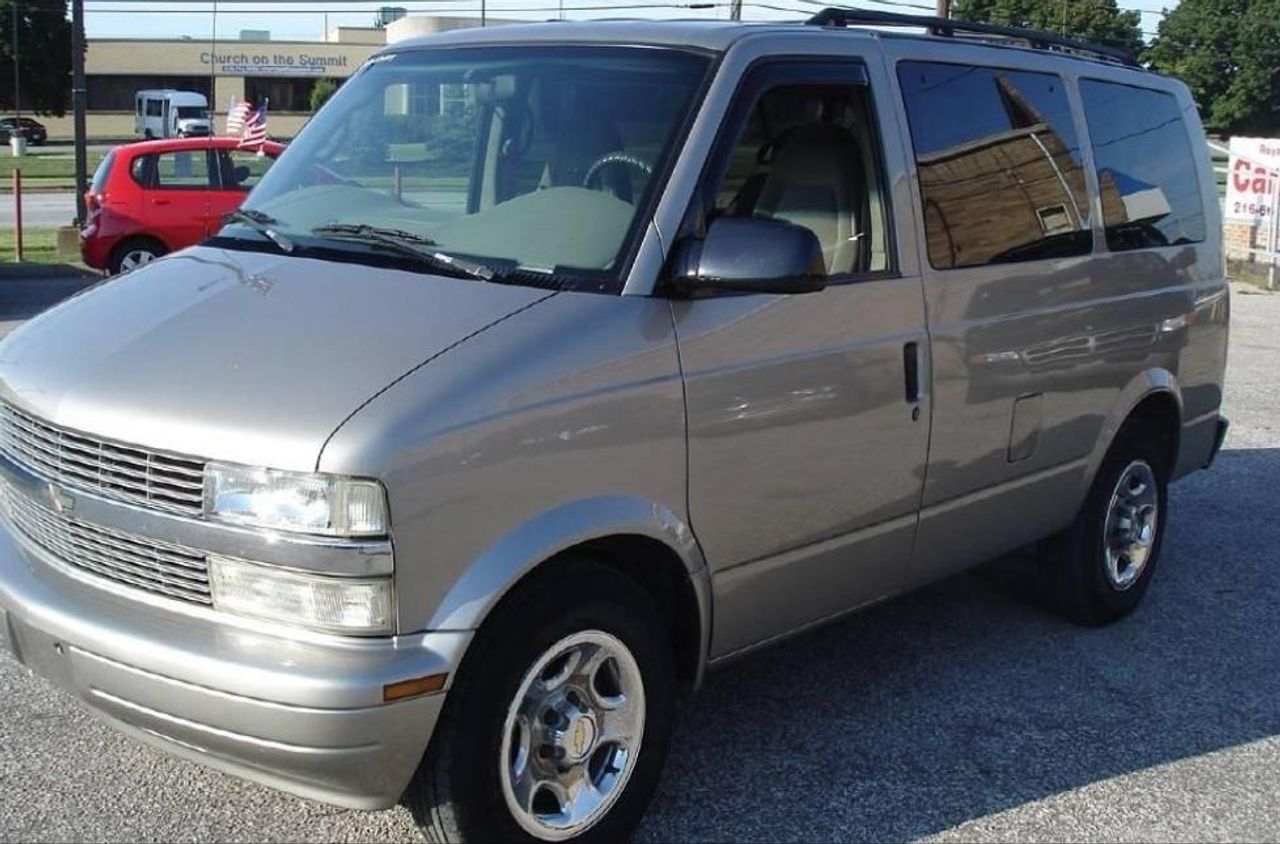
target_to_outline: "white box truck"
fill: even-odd
[[[138,91],[135,96],[135,132],[147,139],[161,138],[207,136],[213,132],[208,109],[208,100],[204,95],[196,92],[165,89]]]

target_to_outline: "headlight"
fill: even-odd
[[[214,609],[338,633],[371,635],[392,633],[393,621],[392,583],[389,578],[376,579],[344,578],[310,574],[210,555],[208,562]]]
[[[387,533],[388,523],[385,491],[378,482],[331,475],[289,472],[227,464],[209,463],[205,469],[205,514],[210,518],[264,528],[341,537],[381,536]]]

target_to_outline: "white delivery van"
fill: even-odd
[[[138,91],[135,96],[135,132],[147,139],[161,138],[207,136],[213,133],[209,114],[207,97],[197,92],[164,89]]]

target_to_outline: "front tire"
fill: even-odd
[[[1157,568],[1167,517],[1167,489],[1169,469],[1161,441],[1132,426],[1122,430],[1107,455],[1074,524],[1051,545],[1049,585],[1058,608],[1071,620],[1091,627],[1115,622],[1131,613],[1143,599]]]
[[[628,577],[588,560],[572,560],[533,575],[502,602],[476,636],[449,696],[431,743],[405,799],[428,841],[614,841],[626,839],[640,820],[657,786],[669,743],[675,707],[675,673],[667,624],[646,592]]]

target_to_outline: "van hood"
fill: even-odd
[[[0,343],[0,397],[52,423],[104,438],[192,456],[302,471],[313,470],[326,439],[361,404],[408,371],[509,316],[555,294],[548,291],[302,258],[195,246],[87,290],[24,324]]]

